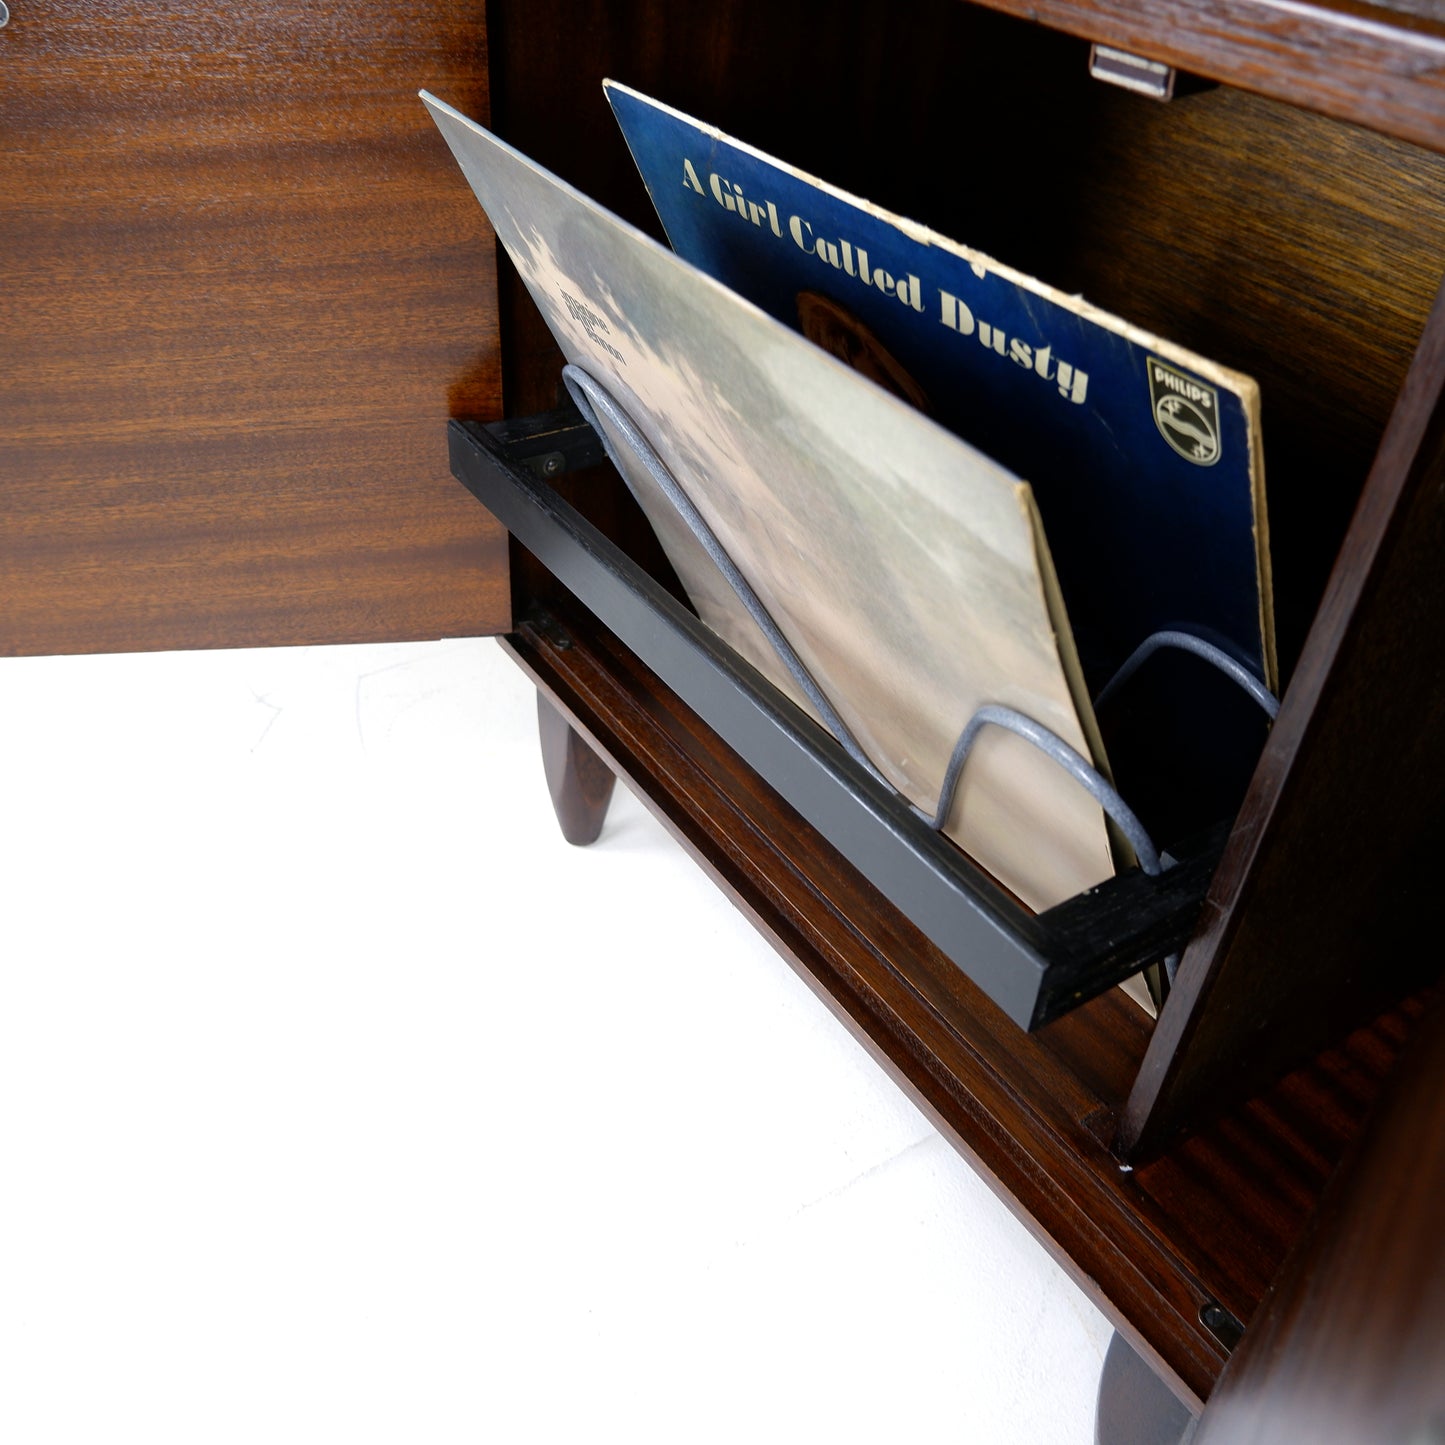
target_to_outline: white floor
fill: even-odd
[[[0,661],[0,891],[0,1441],[642,1442],[940,1440],[1058,1445],[1092,1441],[1093,1394],[1109,1330],[1102,1318],[630,795],[619,794],[598,845],[572,850],[556,834],[539,769],[530,689],[494,643],[465,643]]]

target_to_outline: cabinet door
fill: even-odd
[[[445,417],[500,415],[494,251],[476,206],[415,93],[425,85],[473,115],[488,109],[484,6],[431,0],[390,7],[312,0],[259,0],[251,5],[15,0],[0,36],[0,653],[49,653],[421,638],[502,630],[508,623],[505,538],[448,474]]]

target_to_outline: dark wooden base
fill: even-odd
[[[562,606],[505,641],[556,712],[562,800],[585,788],[567,775],[593,765],[566,736],[571,729],[631,787],[988,1181],[1189,1409],[1202,1409],[1230,1349],[1205,1321],[1221,1311],[1248,1322],[1377,1094],[1409,1027],[1407,1015],[1386,1017],[1272,1090],[1139,1168],[1124,1170],[1109,1149],[1119,1113],[1148,1041],[1149,1021],[1134,1003],[1114,989],[1033,1034],[1024,1034],[646,668],[583,610]]]
[[[1095,1425],[1095,1445],[1179,1445],[1189,1437],[1195,1418],[1122,1336],[1115,1334],[1107,1351],[1099,1388]]]
[[[1445,1251],[1440,1202],[1445,1195],[1445,992],[1442,987],[1412,1039],[1361,1141],[1338,1174],[1218,1383],[1198,1430],[1198,1445],[1270,1445],[1277,1441],[1332,1445],[1377,1442],[1425,1445],[1445,1443]]]
[[[615,776],[604,761],[588,746],[546,696],[539,692],[537,698],[539,734],[544,770],[557,819],[564,837],[571,844],[584,846],[596,841],[603,827],[615,784]]]

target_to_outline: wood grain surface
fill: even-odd
[[[1282,1441],[1309,1441],[1313,1445],[1434,1445],[1445,1437],[1445,1246],[1440,1227],[1440,1201],[1445,1189],[1445,1009],[1437,1006],[1421,1026],[1358,1148],[1332,1185],[1315,1218],[1219,1382],[1195,1437],[1195,1445],[1270,1445]]]
[[[418,638],[495,631],[509,620],[504,537],[447,474],[446,415],[496,416],[501,410],[493,250],[476,205],[415,95],[425,84],[484,115],[488,97],[483,7],[466,4],[259,3],[242,7],[26,0],[0,36],[0,652],[41,653]]]
[[[1140,1169],[1124,1170],[1110,1151],[1114,1122],[1149,1038],[1148,1019],[1116,989],[1034,1034],[1024,1034],[616,640],[576,606],[525,620],[507,644],[568,724],[618,772],[910,1095],[1193,1410],[1207,1397],[1229,1351],[1200,1318],[1212,1304],[1248,1321],[1386,1078],[1418,1009],[1413,1007],[1358,1032],[1265,1095]],[[657,1028],[675,1031],[681,1021],[659,1015]]]
[[[1206,900],[1203,925],[1181,964],[1176,995],[1162,1017],[1124,1116],[1120,1146],[1132,1154],[1156,1150],[1205,1111],[1242,1096],[1394,999],[1439,975],[1439,956],[1428,940],[1440,875],[1439,821],[1445,809],[1445,770],[1439,750],[1445,718],[1445,678],[1438,662],[1445,605],[1445,294],[1441,293],[1298,669]]]
[[[957,0],[901,0],[883,10],[868,0],[733,1],[726,7],[679,7],[651,0],[496,0],[489,13],[496,47],[494,113],[499,134],[630,220],[657,231],[652,209],[600,89],[611,75],[800,167],[1259,380],[1281,661],[1287,675],[1301,649],[1445,268],[1445,159],[1434,150],[1279,102],[1285,79],[1328,72],[1323,39],[1305,75],[1264,64],[1255,32],[1248,51],[1271,77],[1262,95],[1227,85],[1163,104],[1090,79],[1086,35],[1107,6],[1062,3],[1072,35]],[[555,406],[559,357],[527,297],[504,289],[509,397],[522,412]],[[1268,4],[1187,5],[1193,30],[1265,20]],[[1277,18],[1283,67],[1292,22]],[[1126,7],[1152,28],[1154,7]],[[1434,119],[1445,149],[1445,101]]]
[[[981,0],[992,7],[1162,61],[1182,69],[1441,150],[1445,148],[1445,12],[1430,0],[1211,0],[1150,0]]]

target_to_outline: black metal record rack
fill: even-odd
[[[1040,914],[1025,908],[931,826],[900,796],[847,755],[843,748],[557,493],[549,479],[605,460],[601,441],[575,408],[492,425],[456,420],[449,425],[450,463],[455,476],[569,590],[1018,1025],[1031,1031],[1180,949],[1193,929],[1225,833],[1223,828],[1176,854],[1171,867],[1153,877],[1134,868]]]

